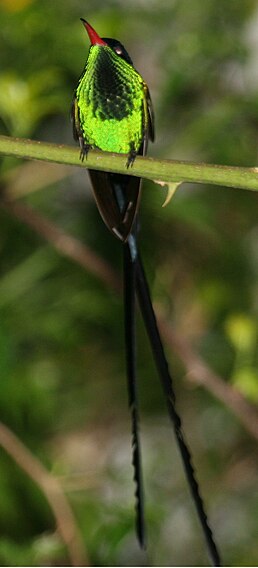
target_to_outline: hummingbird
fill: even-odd
[[[169,416],[172,423],[192,496],[202,528],[211,560],[214,566],[220,566],[220,558],[207,517],[192,463],[192,459],[182,429],[181,419],[175,407],[175,397],[171,375],[165,354],[138,245],[138,213],[142,180],[127,173],[138,155],[146,155],[149,140],[154,142],[154,115],[152,102],[147,84],[135,68],[131,59],[124,46],[118,40],[110,38],[101,38],[95,30],[85,19],[81,18],[91,44],[85,66],[74,93],[72,109],[73,134],[80,147],[80,156],[82,160],[86,159],[89,151],[95,148],[103,151],[125,154],[125,174],[117,174],[89,169],[89,174],[97,206],[106,225],[111,232],[123,245],[124,318],[127,386],[132,426],[132,459],[135,487],[136,531],[139,543],[142,548],[146,548],[146,540],[143,484],[138,405],[135,326],[137,297],[165,398]]]

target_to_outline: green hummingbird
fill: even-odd
[[[128,154],[127,166],[132,164],[137,154],[146,154],[148,139],[154,140],[154,118],[151,100],[148,88],[141,76],[134,68],[128,53],[120,42],[109,38],[100,38],[88,22],[82,19],[91,41],[91,46],[85,68],[81,76],[75,95],[73,104],[74,136],[79,141],[81,149],[81,157],[86,156],[90,148],[97,148],[106,151]],[[123,186],[124,204],[121,208],[114,199],[113,192],[110,182],[110,175],[90,170],[90,175],[98,208],[108,228],[122,241],[126,241],[134,222],[139,204],[141,180],[136,178],[123,176],[112,178]]]
[[[136,505],[136,531],[140,545],[144,548],[146,544],[143,491],[136,374],[135,302],[136,294],[165,397],[169,415],[172,422],[187,478],[204,534],[212,562],[216,566],[220,566],[220,559],[207,518],[192,464],[191,455],[183,435],[181,421],[175,407],[175,396],[172,384],[172,380],[159,332],[146,277],[137,242],[138,226],[137,222],[141,188],[141,179],[133,176],[93,170],[89,170],[90,177],[96,202],[101,215],[108,228],[123,243],[125,326],[126,364],[129,405],[132,422],[132,442]],[[132,166],[137,155],[145,155],[149,139],[154,142],[154,114],[149,90],[146,83],[134,67],[131,59],[125,48],[119,41],[109,38],[101,38],[86,20],[81,19],[90,39],[91,44],[86,64],[75,90],[72,108],[73,131],[74,137],[79,143],[82,161],[91,149],[97,148],[103,151],[126,154],[125,168]]]

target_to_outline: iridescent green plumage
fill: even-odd
[[[108,38],[100,38],[87,21],[82,20],[92,42],[84,70],[75,91],[72,113],[75,139],[79,140],[82,160],[90,148],[97,148],[107,151],[127,154],[127,167],[133,162],[137,154],[145,154],[147,147],[148,139],[154,140],[154,121],[151,101],[148,88],[142,77],[135,69],[127,52],[119,41]],[[106,224],[116,237],[125,242],[131,232],[139,205],[141,182],[140,178],[131,178],[127,176],[113,176],[104,172],[89,170],[96,201],[100,212]],[[119,184],[124,200],[123,207],[119,206],[114,196],[114,187]]]
[[[85,69],[81,77],[75,93],[77,103],[78,121],[84,141],[88,145],[99,148],[104,151],[130,154],[131,152],[138,153],[148,131],[149,119],[148,102],[149,98],[147,86],[139,74],[132,65],[123,59],[113,51],[111,47],[94,45],[90,49]]]

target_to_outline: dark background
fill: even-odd
[[[208,559],[165,409],[147,341],[140,319],[138,357],[141,406],[141,423],[149,547],[147,557],[139,552],[134,533],[134,510],[129,421],[125,381],[121,296],[92,273],[65,257],[11,211],[0,208],[0,418],[60,482],[72,508],[93,565],[207,565]],[[150,88],[156,114],[156,142],[148,150],[152,156],[240,166],[257,166],[258,112],[258,14],[255,0],[193,0],[89,1],[75,0],[0,0],[0,130],[3,134],[73,145],[69,113],[73,92],[87,57],[89,40],[78,18],[87,18],[101,36],[118,38],[125,46]],[[257,314],[258,310],[258,196],[253,192],[201,185],[184,184],[166,208],[161,207],[167,193],[160,186],[145,181],[141,209],[141,244],[154,300],[166,321],[224,383],[235,386],[252,405],[258,402]],[[226,565],[252,566],[258,563],[257,533],[258,523],[258,464],[257,441],[224,402],[213,395],[207,385],[198,388],[185,365],[185,343],[180,356],[166,341],[166,352],[174,374],[178,404],[213,528]],[[66,232],[78,238],[117,271],[121,269],[121,246],[107,231],[94,205],[86,172],[75,168],[23,162],[7,157],[1,160],[0,182],[7,195],[38,212]],[[14,462],[6,450],[0,449],[0,565],[58,565],[71,563],[57,531],[53,514],[39,488]]]

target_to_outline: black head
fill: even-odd
[[[128,63],[133,65],[132,61],[129,55],[123,45],[117,40],[110,38],[101,38],[88,22],[82,18],[80,18],[89,36],[92,45],[107,46],[111,48],[114,52]]]
[[[102,38],[103,40],[114,52],[128,63],[132,65],[133,65],[133,63],[128,53],[124,47],[118,40],[110,38]]]

